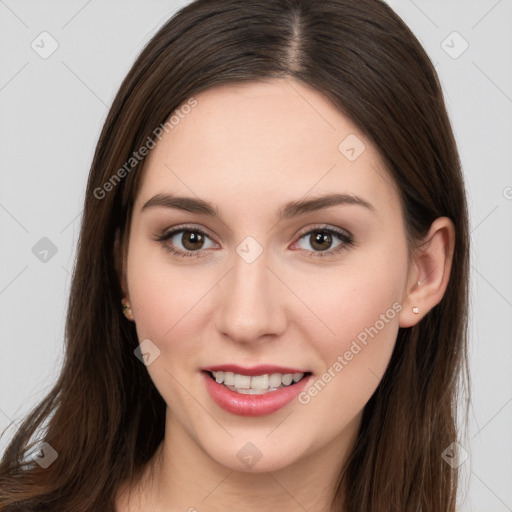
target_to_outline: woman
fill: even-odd
[[[0,510],[116,511],[213,510],[230,507],[247,510],[384,511],[455,511],[458,465],[446,462],[458,438],[456,426],[458,378],[466,376],[468,234],[466,200],[458,155],[436,73],[420,44],[396,14],[381,0],[277,1],[199,0],[182,9],[159,30],[137,59],[116,96],[102,132],[91,167],[67,318],[65,363],[55,388],[22,424],[5,453],[0,468]]]

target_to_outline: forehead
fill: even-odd
[[[256,195],[266,199],[260,203],[267,205],[270,196],[283,201],[297,199],[309,193],[314,195],[335,192],[354,193],[381,203],[381,208],[398,208],[398,196],[395,185],[386,170],[376,149],[366,136],[323,95],[308,86],[293,80],[278,79],[265,82],[223,85],[206,90],[194,96],[197,103],[194,107],[182,111],[179,120],[148,155],[144,167],[137,203],[147,200],[151,195],[159,193],[191,193],[219,204],[229,202],[229,198],[247,199],[246,204]]]

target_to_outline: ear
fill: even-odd
[[[455,241],[455,229],[452,221],[447,217],[439,217],[433,222],[429,231],[421,245],[415,249],[404,300],[402,302],[403,307],[399,317],[399,327],[410,327],[417,324],[429,311],[441,301],[449,281]],[[419,312],[414,314],[413,308],[418,308]]]

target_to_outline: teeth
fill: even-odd
[[[269,388],[269,375],[262,375],[260,376],[252,376],[251,379],[251,385],[250,387],[254,389],[265,390]]]
[[[288,386],[299,381],[304,377],[305,373],[285,374],[281,374],[277,373],[254,376],[248,376],[229,372],[217,371],[212,374],[217,383],[224,384],[226,387],[231,388],[235,391],[239,391],[245,394],[261,394],[261,392],[268,390],[273,391],[282,387]]]
[[[234,386],[239,389],[247,389],[251,388],[251,377],[249,376],[242,375],[238,374],[234,374]]]
[[[269,383],[270,387],[276,388],[280,386],[282,383],[282,375],[280,374],[271,374],[269,378]]]
[[[234,385],[234,373],[230,372],[224,372],[224,375],[223,380],[220,381],[220,383],[224,382],[224,384],[229,385]]]
[[[286,374],[282,376],[282,384],[286,386],[290,385],[293,381],[293,374]]]

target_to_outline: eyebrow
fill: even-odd
[[[369,210],[375,212],[374,206],[362,198],[352,194],[330,194],[306,200],[298,200],[287,203],[280,209],[279,214],[280,219],[285,219],[326,208],[339,205],[353,205],[360,206]],[[141,209],[141,212],[154,207],[160,207],[183,210],[188,212],[206,215],[216,218],[221,218],[218,209],[208,202],[204,200],[197,198],[169,195],[170,194],[157,194],[144,203]]]

